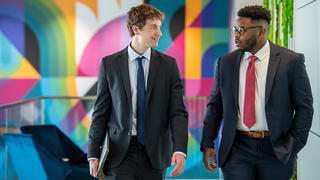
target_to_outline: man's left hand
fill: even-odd
[[[170,176],[179,176],[183,171],[185,167],[185,157],[181,154],[180,154],[177,153],[172,156],[172,161],[171,166],[176,165],[174,169],[171,171]]]

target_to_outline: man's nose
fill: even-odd
[[[158,30],[157,35],[162,36],[162,34],[161,30]]]
[[[235,40],[236,39],[238,39],[240,37],[240,33],[238,31],[234,33]]]

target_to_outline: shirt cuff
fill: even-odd
[[[180,154],[184,156],[186,159],[186,154],[182,152],[178,151],[177,151],[173,153],[176,154]],[[95,157],[91,158],[88,158],[88,161],[93,160],[98,160],[98,158],[93,158]]]
[[[186,154],[180,151],[177,151],[172,154],[180,154],[184,156],[186,159]]]
[[[88,161],[93,160],[98,160],[98,158],[92,157],[93,158],[88,158]]]

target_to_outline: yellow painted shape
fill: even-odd
[[[185,6],[186,6],[185,12],[186,10],[185,17],[185,27],[189,27],[191,24],[197,17],[201,12],[202,10],[202,6],[201,2],[203,2],[200,0],[186,0]]]
[[[186,28],[185,35],[185,78],[188,79],[200,79],[201,77],[201,51],[202,47],[201,38],[201,28]]]
[[[78,96],[78,94],[76,88],[76,77],[67,77],[66,80],[67,86],[68,90],[67,88],[68,94],[70,96]],[[73,102],[72,104],[74,105]]]
[[[97,0],[54,0],[54,2],[59,8],[63,13],[65,15],[62,17],[57,17],[60,18],[66,18],[69,27],[68,28],[67,29],[66,25],[60,22],[64,22],[61,20],[59,20],[61,27],[66,28],[63,32],[65,36],[66,41],[67,55],[68,62],[67,65],[67,69],[72,69],[76,66],[75,59],[75,27],[76,9],[75,11],[76,3],[78,2],[82,3],[92,10],[96,17],[97,15]],[[73,75],[77,73],[75,72],[77,71],[71,72],[71,70],[69,74]],[[69,29],[70,27],[70,31],[67,30]]]
[[[77,103],[79,103],[80,100],[78,99],[71,99],[70,102],[72,105],[73,108]]]
[[[87,6],[91,9],[93,13],[97,16],[97,0],[54,0],[54,1],[56,4],[58,6],[65,16],[70,26],[72,32],[74,37],[75,31],[75,16],[76,16],[75,12],[76,2],[80,2]]]
[[[30,63],[29,61],[24,58],[22,60],[21,66],[20,66],[18,71],[10,76],[12,78],[28,79],[33,78],[40,78],[40,74],[38,73]]]
[[[87,114],[82,121],[83,126],[85,127],[89,130],[90,129],[91,121],[91,120],[88,116]]]

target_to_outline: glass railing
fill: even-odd
[[[87,146],[88,134],[91,122],[91,116],[96,96],[88,96],[86,97],[45,97],[35,98],[11,104],[0,106],[0,176],[0,180],[4,179],[7,180],[19,179],[18,175],[8,152],[8,149],[2,137],[3,133],[20,133],[20,127],[28,125],[55,125],[79,147],[85,152],[87,152]],[[205,170],[202,161],[202,155],[199,149],[202,131],[202,124],[205,113],[208,97],[184,97],[186,108],[189,114],[189,133],[188,156],[184,173],[178,178],[189,179],[222,179],[222,174],[220,170],[215,173],[210,172]],[[168,173],[172,170],[169,168]],[[168,175],[167,178],[172,179]]]
[[[20,179],[18,176],[13,163],[8,153],[8,148],[5,143],[2,135],[6,133],[20,133],[20,127],[28,125],[49,125],[47,124],[56,125],[61,130],[77,145],[86,152],[86,146],[89,128],[91,121],[90,119],[93,106],[95,100],[95,96],[88,96],[86,97],[45,97],[35,98],[11,104],[0,106],[0,180],[7,180]]]
[[[0,106],[0,180],[4,179],[7,180],[19,179],[17,172],[8,152],[8,149],[2,137],[3,133],[20,133],[20,127],[27,125],[55,125],[79,147],[85,152],[87,152],[87,146],[88,134],[91,122],[91,117],[96,96],[91,96],[89,97],[45,97],[35,98],[11,104]],[[188,155],[184,172],[179,178],[188,179],[222,179],[222,173],[219,169],[216,173],[208,172],[203,165],[201,152],[199,151],[202,132],[202,126],[206,108],[208,101],[208,97],[184,97],[186,108],[189,114],[189,132]],[[170,167],[167,171],[168,175],[171,170]],[[167,179],[175,179],[170,177],[167,175]]]
[[[0,106],[0,180],[13,180],[20,179],[14,165],[14,163],[10,158],[9,152],[2,135],[6,133],[20,133],[20,127],[27,125],[55,125],[72,141],[85,152],[87,152],[87,146],[88,134],[91,122],[91,117],[96,96],[87,96],[85,97],[45,97],[35,98],[15,103]],[[186,160],[184,173],[177,178],[182,179],[223,179],[222,171],[219,168],[217,172],[213,173],[206,170],[202,162],[202,154],[199,150],[200,146],[200,142],[202,134],[203,122],[208,101],[208,97],[184,97],[186,108],[189,114],[189,128],[188,157]],[[176,179],[168,176],[168,175],[172,168],[173,167],[167,169],[167,178],[170,179]],[[216,141],[220,141],[220,135]],[[220,143],[214,143],[217,145]]]
[[[2,134],[8,132],[20,132],[19,127],[26,125],[30,125],[53,124],[58,125],[64,122],[60,121],[66,121],[70,120],[69,123],[80,122],[89,114],[87,114],[92,107],[95,100],[95,96],[87,96],[85,97],[46,97],[34,98],[27,100],[19,102],[6,105],[0,106],[0,133]]]

